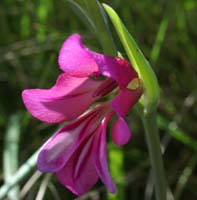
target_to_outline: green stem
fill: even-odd
[[[17,184],[26,176],[27,176],[28,172],[29,174],[30,172],[33,168],[35,168],[37,162],[37,158],[38,156],[39,150],[35,152],[19,169],[13,176],[12,179],[11,179],[3,185],[0,189],[0,199],[3,199],[7,194],[10,190],[11,189]]]
[[[166,200],[167,189],[166,188],[166,182],[165,178],[164,169],[161,151],[160,144],[158,129],[156,119],[156,112],[151,112],[153,113],[145,113],[143,118],[143,122],[145,130],[148,147],[150,158],[152,170],[153,179],[155,188],[156,198],[158,200]]]

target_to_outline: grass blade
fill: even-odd
[[[3,163],[3,168],[5,180],[5,183],[8,183],[12,178],[14,173],[17,171],[18,167],[18,152],[20,133],[20,116],[17,114],[11,116],[9,121],[5,137],[5,143],[3,155],[4,162]],[[15,200],[19,199],[19,187],[20,186],[16,185],[9,191],[8,196],[8,198],[11,200]]]

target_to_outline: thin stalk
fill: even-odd
[[[157,200],[166,200],[167,189],[166,185],[166,181],[164,171],[164,169],[160,144],[158,129],[156,119],[156,112],[151,112],[153,113],[145,113],[143,118],[143,122],[145,130],[146,137],[148,145],[149,154],[151,163],[153,180],[155,189],[156,197]]]
[[[20,193],[20,198],[21,200],[24,199],[24,198],[31,189],[41,176],[42,174],[41,172],[37,171],[35,171],[35,172],[25,184],[21,190]]]
[[[157,34],[156,35],[155,41],[151,51],[150,56],[151,63],[155,64],[156,63],[158,59],[166,36],[168,27],[169,27],[170,20],[172,20],[173,16],[174,13],[176,8],[179,3],[174,1],[166,1],[166,7],[164,15],[160,23]]]
[[[21,167],[19,169],[12,177],[13,178],[8,181],[10,182],[6,182],[0,189],[0,199],[3,199],[11,189],[21,181],[22,181],[23,178],[27,176],[27,174],[31,172],[32,169],[36,167],[37,159],[39,151],[38,149]]]
[[[40,186],[39,190],[35,199],[36,200],[43,200],[46,193],[47,189],[51,176],[51,174],[47,174],[44,178]]]

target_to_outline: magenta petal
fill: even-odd
[[[98,75],[102,74],[103,75],[111,78],[115,80],[119,84],[121,88],[126,87],[129,82],[133,79],[137,77],[137,74],[127,61],[124,59],[105,55],[94,52],[89,49],[82,43],[81,36],[77,34],[73,34],[64,42],[60,50],[59,55],[58,62],[61,69],[65,72],[72,76],[81,77],[86,77],[92,75]]]
[[[59,65],[62,70],[72,76],[83,77],[98,73],[98,67],[92,56],[87,52],[86,48],[82,43],[80,35],[76,34],[73,34],[64,42],[60,50],[58,60]]]
[[[83,127],[83,125],[80,126],[73,129],[68,126],[66,126],[61,129],[44,144],[40,151],[38,158],[38,169],[43,172],[54,172],[58,171],[63,167],[67,160],[71,157],[73,152],[74,152],[77,141],[77,138],[81,131]]]
[[[116,188],[111,178],[108,167],[107,160],[107,153],[106,134],[106,128],[108,121],[109,120],[105,118],[102,122],[100,126],[95,134],[96,134],[94,142],[94,148],[95,154],[94,156],[95,160],[95,164],[97,172],[99,176],[102,181],[106,186],[111,193],[115,193],[116,192]]]
[[[119,94],[112,100],[112,106],[113,108],[116,112],[118,116],[124,117],[128,112],[131,107],[137,102],[141,95],[141,88],[139,88],[134,90],[128,89],[126,89],[120,90]]]
[[[137,74],[131,66],[127,60],[117,57],[108,56],[94,52],[89,50],[90,53],[94,58],[99,67],[99,70],[102,75],[109,77],[115,80],[119,84],[120,88],[122,88],[126,87],[129,82],[133,79],[138,77]]]
[[[86,143],[81,145],[62,169],[56,173],[58,179],[61,183],[75,194],[77,195],[81,195],[89,191],[95,184],[98,180],[98,176],[94,165],[93,155],[92,146],[92,138],[88,138],[90,139],[86,141]]]
[[[86,78],[79,78],[71,77],[64,73],[58,77],[56,84],[52,88],[48,89],[31,89],[23,91],[22,96],[24,103],[28,111],[36,118],[42,121],[49,123],[58,123],[66,120],[70,120],[75,118],[84,112],[95,100],[93,96],[94,91],[101,83],[100,81],[96,81]]]
[[[131,137],[131,133],[129,128],[127,124],[124,119],[120,117],[120,118],[117,119],[113,125],[112,130],[112,138],[115,144],[119,146],[126,145],[124,144],[128,143]]]
[[[98,110],[93,110],[93,111],[86,114],[75,121],[65,126],[55,133],[42,147],[39,154],[38,159],[38,169],[43,172],[56,172],[60,170],[66,163],[74,153],[81,143],[89,137],[93,130],[95,130],[94,126],[98,126],[98,122],[92,123],[96,117]]]

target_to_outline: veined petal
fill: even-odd
[[[106,146],[106,141],[103,141],[104,139],[100,142],[96,139],[99,139],[101,123],[102,119],[105,117],[106,113],[110,113],[111,111],[109,104],[104,104],[99,106],[89,113],[87,119],[91,118],[87,125],[83,128],[81,132],[78,136],[77,143],[73,149],[75,149],[74,151],[70,150],[64,153],[70,154],[71,156],[60,170],[56,172],[58,180],[66,187],[76,194],[79,195],[86,193],[90,188],[94,186],[98,179],[98,173],[99,176],[107,186],[111,192],[115,191],[113,183],[110,179],[107,169],[107,161],[102,159],[106,159],[106,155],[102,155],[102,153],[106,153],[105,144]],[[111,115],[108,115],[107,121],[109,120]],[[99,149],[100,144],[102,144],[102,149]],[[102,169],[104,172],[104,174],[101,174]],[[99,153],[100,157],[97,159]],[[107,122],[105,122],[106,127]],[[103,133],[105,138],[105,133]]]
[[[108,115],[106,118],[104,118],[100,125],[95,134],[94,145],[94,153],[95,165],[97,172],[99,176],[102,181],[106,186],[111,193],[115,193],[116,189],[116,188],[111,178],[108,167],[107,160],[107,153],[106,134],[106,128],[110,118],[112,117]]]
[[[63,167],[67,160],[71,157],[74,150],[76,150],[72,147],[76,146],[77,140],[77,138],[83,126],[79,126],[74,129],[69,130],[69,127],[66,126],[61,129],[45,143],[41,149],[41,150],[38,157],[38,169],[43,172],[54,172],[58,171]]]
[[[134,90],[126,88],[127,89],[120,90],[119,94],[113,99],[111,104],[112,104],[113,109],[114,109],[118,116],[124,117],[132,106],[137,102],[140,97],[142,93],[142,89],[140,88],[134,89]]]
[[[56,175],[58,179],[61,183],[75,194],[77,195],[81,195],[89,191],[95,184],[98,180],[98,177],[97,172],[94,165],[93,153],[93,149],[92,147],[93,143],[92,136],[85,141],[86,142],[81,144],[79,148],[78,148],[70,159],[67,163],[60,171],[56,172]]]
[[[97,64],[91,55],[87,52],[86,48],[83,44],[81,38],[81,36],[77,34],[72,34],[63,44],[60,50],[58,60],[59,65],[61,69],[67,73],[72,76],[81,77],[86,77],[90,75],[97,74],[98,72],[98,68]]]
[[[53,135],[42,147],[39,154],[38,159],[38,169],[43,172],[56,172],[62,169],[66,163],[74,153],[81,144],[87,138],[93,133],[97,126],[99,122],[96,122],[95,119],[98,112],[98,110],[93,110],[93,111],[86,114],[70,124],[67,125],[62,128]]]
[[[122,117],[119,117],[115,122],[113,125],[112,130],[112,139],[116,145],[120,146],[124,145],[129,142],[129,141],[131,137],[131,133],[127,123],[125,121]]]
[[[48,89],[28,89],[23,91],[22,95],[23,101],[28,111],[36,118],[42,121],[49,123],[58,123],[67,120],[71,120],[75,118],[84,112],[95,100],[93,96],[94,91],[101,83],[101,81],[97,81],[86,78],[78,78],[69,76],[64,73],[58,77],[56,84],[52,88]]]

